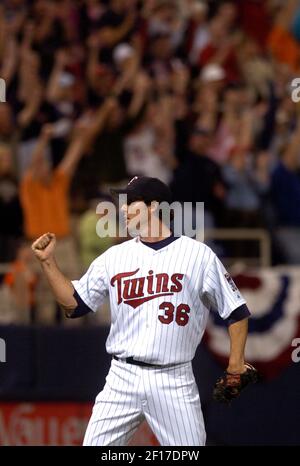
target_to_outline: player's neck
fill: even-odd
[[[143,233],[143,231],[142,230],[140,234],[140,238],[143,242],[147,242],[152,243],[160,241],[169,237],[172,235],[172,231],[165,225],[161,222],[159,221],[157,228],[153,228],[153,234],[152,234],[151,230],[149,235],[149,233],[148,226]]]

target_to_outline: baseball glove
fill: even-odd
[[[240,395],[241,391],[245,389],[249,384],[256,383],[259,378],[258,372],[251,364],[245,363],[246,370],[243,374],[231,374],[226,371],[223,376],[218,379],[215,385],[213,393],[213,400],[223,403],[229,403]]]

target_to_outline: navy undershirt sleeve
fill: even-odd
[[[225,321],[227,325],[228,326],[229,326],[234,323],[249,317],[251,314],[246,304],[243,304],[233,311]]]
[[[75,289],[73,295],[77,303],[77,306],[69,317],[70,318],[74,318],[81,317],[87,314],[92,311],[84,302],[79,295]]]

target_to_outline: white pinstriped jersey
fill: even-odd
[[[81,279],[72,282],[76,290],[87,306],[96,311],[109,293],[111,313],[111,328],[106,344],[107,353],[123,358],[130,357],[147,363],[163,365],[187,362],[192,360],[205,330],[210,306],[218,310],[221,317],[225,319],[237,308],[245,303],[245,301],[224,267],[212,250],[203,244],[184,235],[162,248],[155,250],[142,243],[138,237],[113,247],[93,261],[87,272]]]

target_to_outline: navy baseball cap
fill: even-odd
[[[122,189],[110,189],[112,195],[125,194],[127,195],[128,204],[139,200],[145,202],[145,204],[149,204],[153,201],[161,202],[165,202],[172,203],[172,197],[171,192],[168,186],[157,178],[148,177],[144,176],[136,176],[131,179],[126,187]]]

